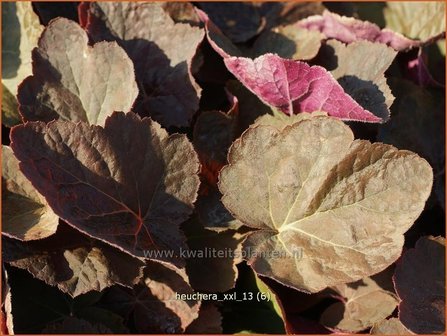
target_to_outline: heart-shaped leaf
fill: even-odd
[[[354,99],[344,92],[343,88],[338,83],[324,68],[317,66],[309,66],[307,63],[285,59],[273,54],[267,54],[252,60],[247,58],[237,57],[226,58],[225,63],[227,67],[242,83],[265,103],[289,115],[305,112],[323,111],[342,120],[352,120],[368,122],[379,122],[383,120],[361,107]]]
[[[198,174],[199,166],[198,158],[186,136],[177,134],[170,136],[155,122],[147,118],[142,120],[135,114],[116,113],[107,119],[104,128],[80,122],[55,121],[46,125],[40,121],[14,127],[11,133],[11,146],[20,163],[20,169],[46,199],[56,214],[79,230],[113,245],[135,256],[156,259],[173,260],[184,245],[184,237],[179,228],[180,223],[187,219],[192,210],[192,204],[196,198],[199,182]]]
[[[327,117],[314,117],[294,124],[280,130],[270,126],[256,126],[248,129],[230,148],[229,163],[220,173],[219,187],[223,195],[222,202],[234,216],[248,226],[259,229],[248,237],[244,245],[248,256],[248,262],[256,272],[303,291],[318,292],[326,287],[348,282],[352,282],[379,272],[386,268],[400,256],[403,244],[403,236],[420,214],[431,191],[433,176],[431,167],[425,160],[408,151],[399,151],[392,146],[360,140],[354,141],[352,132],[343,122]]]
[[[119,47],[116,43],[102,42],[95,44],[92,48],[88,44],[88,36],[79,25],[72,21],[63,18],[59,18],[54,20],[47,26],[39,40],[38,46],[33,52],[33,76],[27,78],[20,87],[18,94],[18,100],[20,104],[20,112],[25,120],[32,121],[38,120],[47,122],[56,119],[87,122],[91,124],[104,125],[105,119],[115,111],[129,112],[138,93],[133,64],[123,49]]]

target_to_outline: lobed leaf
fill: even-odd
[[[439,334],[445,332],[445,238],[439,237],[426,236],[419,239],[416,244],[415,248],[407,251],[402,257],[397,264],[394,276],[394,282],[396,291],[401,300],[399,307],[399,319],[406,328],[415,333],[420,334]]]
[[[246,87],[260,98],[263,102],[280,111],[289,115],[305,112],[324,111],[330,115],[345,120],[354,120],[368,122],[379,122],[383,120],[361,107],[355,100],[345,93],[343,89],[332,76],[324,68],[317,66],[311,66],[303,62],[284,59],[274,54],[266,54],[253,60],[240,57],[232,57],[225,59],[226,66]]]
[[[54,234],[58,226],[59,220],[58,216],[54,213],[43,196],[36,190],[28,179],[23,174],[19,168],[19,163],[9,146],[2,146],[2,233],[6,236],[26,241],[45,238]]]
[[[151,258],[181,262],[177,258],[179,249],[185,246],[184,237],[179,228],[180,223],[187,219],[192,210],[192,205],[196,198],[199,183],[198,172],[200,167],[196,153],[186,136],[177,134],[170,136],[155,122],[147,118],[141,119],[133,113],[115,113],[106,120],[104,128],[80,122],[56,121],[46,125],[41,122],[32,122],[14,128],[11,133],[11,146],[20,163],[20,168],[23,173],[44,196],[56,214],[79,230],[142,259],[149,253]],[[154,251],[166,251],[155,256]]]
[[[326,117],[316,117],[293,124],[281,130],[268,126],[251,127],[232,145],[229,155],[229,164],[220,173],[219,188],[223,195],[222,201],[229,211],[246,225],[258,229],[247,238],[244,245],[250,256],[248,262],[258,274],[266,276],[302,291],[317,292],[329,286],[355,281],[382,271],[399,257],[403,246],[403,235],[411,226],[422,210],[431,190],[433,175],[429,164],[415,154],[407,151],[399,151],[391,146],[359,140],[353,142],[353,135],[349,128],[340,121]]]
[[[129,112],[138,93],[138,89],[135,81],[134,68],[131,61],[123,50],[116,43],[102,42],[95,44],[92,48],[88,44],[88,36],[79,25],[72,21],[62,18],[54,19],[46,28],[39,39],[38,46],[33,52],[33,76],[29,77],[21,84],[18,94],[18,99],[20,106],[20,112],[25,121],[43,121],[47,122],[56,119],[87,122],[91,124],[104,125],[105,119],[115,111]]]
[[[204,36],[203,30],[188,24],[175,23],[165,11],[161,3],[131,3],[93,2],[88,6],[80,7],[82,15],[87,18],[84,27],[95,41],[115,41],[124,48],[134,63],[137,80],[140,90],[140,94],[133,110],[144,116],[149,116],[160,123],[165,127],[176,126],[182,127],[189,126],[192,117],[198,109],[201,90],[191,74],[191,63],[196,51]]]

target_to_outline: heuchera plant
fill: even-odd
[[[402,334],[439,334],[445,332],[445,113],[445,26],[444,2],[357,3],[266,3],[110,2],[56,3],[7,2],[2,5],[2,334],[114,334],[185,333],[194,334],[269,333],[314,334],[341,333]]]

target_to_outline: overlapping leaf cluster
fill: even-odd
[[[445,194],[444,139],[445,79],[439,77],[445,57],[444,3],[327,4],[311,3],[193,3],[86,2],[73,7],[59,3],[50,5],[8,2],[2,6],[2,124],[2,249],[3,273],[2,330],[6,333],[228,333],[246,331],[265,333],[298,333],[361,332],[397,334],[440,333],[444,330],[445,283],[443,223]],[[178,299],[176,294],[244,292],[265,293],[272,302],[216,302]],[[183,253],[209,250],[236,251],[224,257],[200,258]]]

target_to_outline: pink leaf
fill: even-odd
[[[303,62],[285,59],[273,54],[266,54],[253,60],[248,58],[232,57],[225,59],[226,66],[242,83],[265,103],[289,115],[305,112],[323,111],[342,120],[351,120],[367,122],[382,122],[383,120],[361,106],[347,94],[330,73],[320,66],[310,66]]]
[[[298,22],[297,27],[304,28],[311,30],[316,30],[324,34],[328,38],[333,38],[345,43],[350,43],[361,40],[367,40],[373,42],[377,42],[386,44],[398,51],[408,49],[419,46],[420,42],[409,39],[400,34],[389,29],[381,29],[375,24],[367,21],[363,21],[348,17],[337,15],[326,10],[322,15],[314,15]]]

